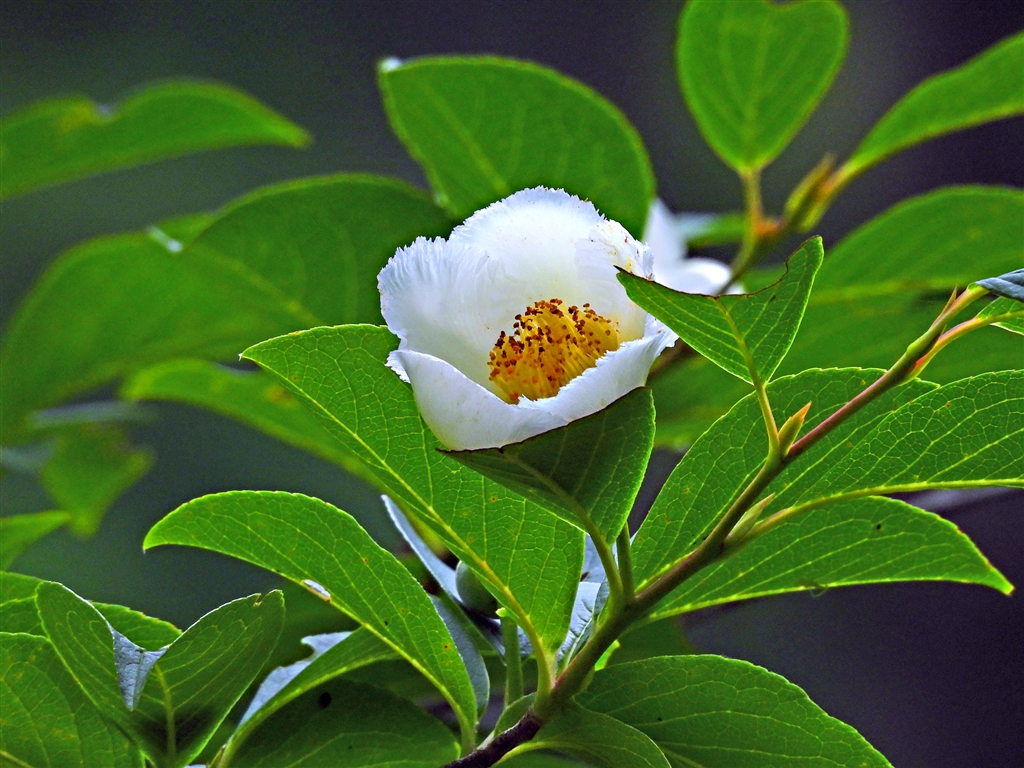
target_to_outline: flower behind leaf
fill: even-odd
[[[422,416],[443,444],[452,449],[489,448],[517,442],[596,412],[645,382],[652,362],[677,336],[630,301],[615,276],[619,268],[650,278],[651,252],[616,222],[604,219],[592,204],[559,190],[525,189],[474,214],[446,239],[420,239],[397,251],[378,277],[384,319],[401,341],[388,364],[412,386]]]

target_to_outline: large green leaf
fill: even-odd
[[[760,0],[725,2],[718,0],[689,0],[680,18],[676,60],[683,92],[705,139],[728,164],[740,170],[755,170],[769,163],[782,151],[809,116],[832,83],[846,53],[847,20],[841,5],[833,0],[804,0],[783,4]]]
[[[88,424],[62,428],[57,435],[54,453],[43,469],[40,479],[45,489],[61,508],[71,513],[70,527],[78,535],[87,536],[95,533],[107,509],[124,491],[142,477],[152,465],[153,457],[151,452],[131,446],[122,429],[110,424]]]
[[[992,121],[1024,113],[1024,32],[1002,41],[959,67],[933,76],[923,82],[897,103],[879,122],[858,147],[842,169],[844,176],[854,176],[898,151],[936,136]]]
[[[21,552],[31,544],[71,521],[71,515],[62,511],[46,511],[28,514],[0,517],[0,569],[6,569]]]
[[[143,768],[141,755],[120,732],[106,724],[45,638],[26,634],[12,634],[0,632],[0,709],[3,713],[3,726],[0,730],[0,764],[14,768],[50,766],[64,768]]]
[[[244,356],[260,364],[303,402],[355,458],[361,462],[400,507],[435,532],[513,614],[534,643],[548,649],[557,648],[565,635],[582,563],[583,533],[543,509],[439,453],[441,447],[419,416],[411,388],[386,366],[387,355],[396,347],[396,339],[385,329],[366,325],[316,329],[271,340],[247,350]]]
[[[532,740],[519,747],[512,755],[523,754],[533,750],[544,749],[567,753],[585,759],[589,764],[603,768],[669,768],[669,762],[656,744],[642,732],[614,718],[602,713],[589,711],[580,706],[572,705],[563,710],[549,723],[542,728]]]
[[[102,714],[135,739],[159,767],[180,768],[196,757],[269,657],[276,644],[284,619],[284,604],[279,592],[236,600],[203,617],[162,651],[149,654],[112,630],[102,615],[92,606],[57,583],[40,584],[36,598],[43,627],[70,672]]]
[[[0,199],[42,187],[98,173],[208,149],[257,144],[277,144],[302,148],[310,140],[305,131],[238,90],[217,83],[179,80],[153,85],[141,89],[116,106],[101,105],[81,96],[40,102],[9,115],[0,122],[0,152],[4,167],[0,189]]]
[[[755,376],[762,382],[767,382],[783,360],[797,334],[817,271],[824,259],[821,238],[811,238],[788,259],[786,273],[775,283],[753,294],[712,296],[678,292],[654,282],[622,272],[619,279],[631,299],[666,324],[693,348],[738,378],[751,383]]]
[[[241,371],[203,360],[191,359],[176,359],[160,363],[137,372],[125,381],[119,392],[122,397],[133,400],[166,400],[196,405],[238,420],[299,448],[341,465],[354,474],[366,476],[365,468],[347,452],[333,435],[317,421],[316,417],[286,389],[269,375],[259,371]]]
[[[825,714],[801,689],[779,676],[747,662],[708,655],[692,655],[657,658],[609,667],[597,673],[588,689],[578,697],[584,707],[616,718],[647,734],[663,751],[674,768],[889,768],[889,763],[851,727]]]
[[[810,507],[845,498],[933,488],[964,488],[990,486],[1024,486],[1024,371],[1016,370],[985,374],[944,385],[896,409],[851,444],[832,442],[834,449],[821,459],[815,472],[795,472],[779,479],[777,495],[771,508]]]
[[[896,500],[878,496],[834,503],[783,522],[745,545],[738,553],[717,562],[693,576],[659,603],[652,615],[658,617],[696,610],[707,606],[789,592],[882,582],[935,580],[981,584],[1009,594],[1014,587],[998,572],[956,526],[940,517]]]
[[[435,768],[457,758],[459,754],[458,746],[449,729],[442,723],[411,703],[380,689],[339,679],[318,686],[268,718],[232,757],[229,765],[233,768],[372,768],[387,766],[406,768]]]
[[[474,728],[476,705],[472,685],[449,632],[420,585],[392,554],[378,546],[350,515],[322,501],[297,494],[278,492],[231,492],[202,497],[179,508],[157,523],[145,538],[144,547],[172,544],[201,547],[228,554],[274,571],[291,580],[325,592],[331,603],[367,628],[415,666],[438,688],[454,709],[464,730]]]
[[[604,215],[619,222],[637,237],[641,235],[655,187],[651,165],[636,130],[614,106],[582,84],[535,64],[488,57],[459,58],[421,58],[407,62],[385,61],[380,70],[380,83],[391,124],[414,158],[422,164],[433,187],[447,209],[460,219],[518,190],[539,185],[560,189],[592,201]]]
[[[648,579],[692,549],[756,474],[764,462],[767,447],[758,405],[753,395],[747,395],[696,441],[671,474],[634,539],[633,554],[634,571],[639,582]],[[794,376],[780,378],[768,385],[768,396],[778,417],[785,418],[811,403],[804,430],[808,431],[879,377],[883,371],[866,369],[807,370]],[[857,441],[895,408],[933,390],[936,385],[914,381],[886,393],[860,411],[799,458],[780,475],[779,482],[799,474],[805,466],[813,465],[834,446]]]
[[[124,606],[97,602],[92,602],[93,605],[112,627],[133,643],[149,651],[158,650],[174,642],[182,633],[178,628],[168,622],[147,615]]]
[[[12,442],[27,413],[134,370],[172,357],[188,356],[232,360],[244,347],[277,334],[329,323],[379,321],[379,299],[372,278],[396,249],[419,235],[443,234],[448,226],[444,213],[423,193],[397,181],[365,176],[341,175],[292,182],[262,190],[231,204],[213,220],[191,218],[184,222],[170,222],[145,233],[99,238],[63,254],[31,291],[7,332],[0,362],[0,382],[4,391],[0,421],[5,441]]]
[[[860,227],[831,249],[817,276],[811,304],[818,305],[865,296],[944,290],[964,286],[979,279],[1011,269],[1024,259],[1024,240],[1020,223],[1024,220],[1024,191],[1002,187],[965,186],[945,188],[902,202]]]
[[[650,390],[640,387],[597,413],[560,428],[502,448],[470,451],[448,451],[447,455],[547,508],[578,527],[590,528],[590,522],[606,540],[614,540],[625,522],[639,488],[653,446],[654,408]]]
[[[304,642],[314,650],[310,657],[272,671],[263,682],[245,713],[227,748],[228,756],[238,752],[243,742],[270,716],[300,696],[350,671],[384,659],[398,658],[393,649],[365,627],[352,632],[302,638]]]

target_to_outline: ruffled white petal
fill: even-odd
[[[644,241],[653,252],[653,277],[656,282],[681,292],[714,295],[722,293],[742,293],[742,286],[735,282],[724,289],[732,273],[727,266],[715,260],[697,257],[687,258],[687,240],[705,229],[716,218],[711,214],[673,214],[659,198],[651,202],[645,226]]]
[[[510,404],[470,379],[449,363],[431,355],[402,349],[392,352],[389,362],[392,368],[400,367],[412,385],[417,405],[423,418],[441,443],[453,450],[466,450],[496,447],[519,441],[569,423],[554,413]]]

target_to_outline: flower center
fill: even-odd
[[[615,324],[596,313],[589,305],[563,307],[563,300],[553,298],[536,302],[515,318],[512,335],[501,332],[489,356],[490,378],[512,404],[524,396],[534,400],[555,396],[560,388],[589,368],[594,367],[601,356],[619,347],[618,331]]]

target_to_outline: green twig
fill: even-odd
[[[504,704],[505,708],[524,696],[524,691],[518,627],[513,617],[503,610],[501,616],[501,626],[503,641],[505,649],[506,677],[504,696]]]

